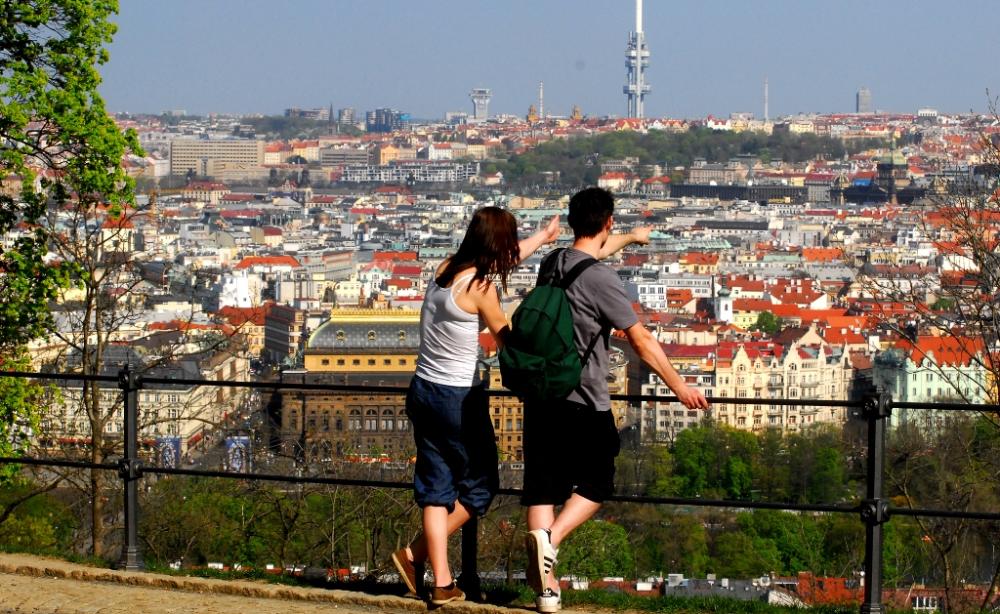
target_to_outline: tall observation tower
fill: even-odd
[[[645,70],[648,66],[650,53],[646,45],[643,29],[642,8],[642,0],[636,0],[636,22],[635,31],[630,33],[626,51],[627,82],[623,89],[627,102],[627,116],[631,118],[642,118],[644,113],[644,98],[650,91],[650,86],[646,83]]]
[[[488,107],[491,97],[491,90],[483,88],[475,88],[469,93],[474,106],[474,112],[473,119],[476,121],[485,121],[488,117]]]

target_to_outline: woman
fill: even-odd
[[[420,595],[424,562],[429,560],[436,582],[429,599],[434,606],[465,598],[455,584],[447,559],[447,539],[473,515],[485,514],[498,487],[497,453],[485,389],[479,380],[477,365],[480,330],[487,328],[501,347],[508,328],[497,285],[505,291],[511,271],[541,246],[556,240],[559,232],[558,216],[552,218],[545,228],[519,243],[516,220],[510,212],[496,207],[484,207],[476,211],[457,253],[442,263],[427,288],[421,314],[421,341],[415,374],[406,398],[407,413],[412,423],[417,453],[414,481],[415,500],[422,509],[423,533],[407,546],[393,553],[392,560],[409,590]],[[631,242],[648,240],[648,228],[628,235],[616,235],[601,254],[602,258]]]
[[[421,340],[416,369],[407,397],[407,413],[412,423],[417,453],[414,481],[415,500],[422,509],[423,534],[391,557],[408,589],[417,594],[422,580],[423,562],[429,559],[436,583],[429,598],[434,606],[465,598],[463,592],[455,586],[447,560],[447,537],[463,525],[473,514],[484,515],[498,487],[497,456],[486,392],[478,377],[479,333],[485,326],[501,345],[509,324],[501,307],[497,284],[505,290],[512,269],[542,245],[556,240],[559,231],[558,217],[554,217],[544,229],[519,242],[517,238],[517,221],[511,213],[497,207],[484,207],[476,211],[457,253],[442,263],[427,288],[421,314]]]

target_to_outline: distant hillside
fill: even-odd
[[[681,133],[654,131],[644,134],[633,132],[615,132],[588,137],[553,140],[521,155],[514,155],[505,163],[498,164],[496,169],[501,171],[510,183],[523,187],[549,183],[540,173],[557,170],[560,174],[559,185],[567,187],[596,184],[602,159],[620,159],[627,156],[638,157],[641,164],[662,164],[666,173],[675,166],[689,166],[695,158],[704,158],[710,162],[725,162],[739,154],[754,154],[766,163],[777,159],[793,163],[803,162],[822,154],[829,160],[884,145],[883,141],[875,139],[854,140],[847,142],[837,139],[809,134],[798,135],[785,133],[767,134],[748,132],[737,133],[697,128]]]

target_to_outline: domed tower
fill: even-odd
[[[538,113],[534,104],[530,104],[526,119],[530,123],[536,123],[539,119]]]
[[[723,282],[722,286],[718,291],[715,298],[715,320],[729,324],[733,322],[733,300],[730,292]]]

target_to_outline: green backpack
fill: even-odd
[[[591,343],[582,361],[574,340],[572,314],[566,290],[584,270],[597,263],[595,259],[589,258],[578,263],[556,282],[551,275],[547,284],[536,286],[525,298],[513,314],[511,329],[498,356],[503,385],[523,399],[542,400],[562,400],[580,385],[582,367],[596,343],[597,338]]]

